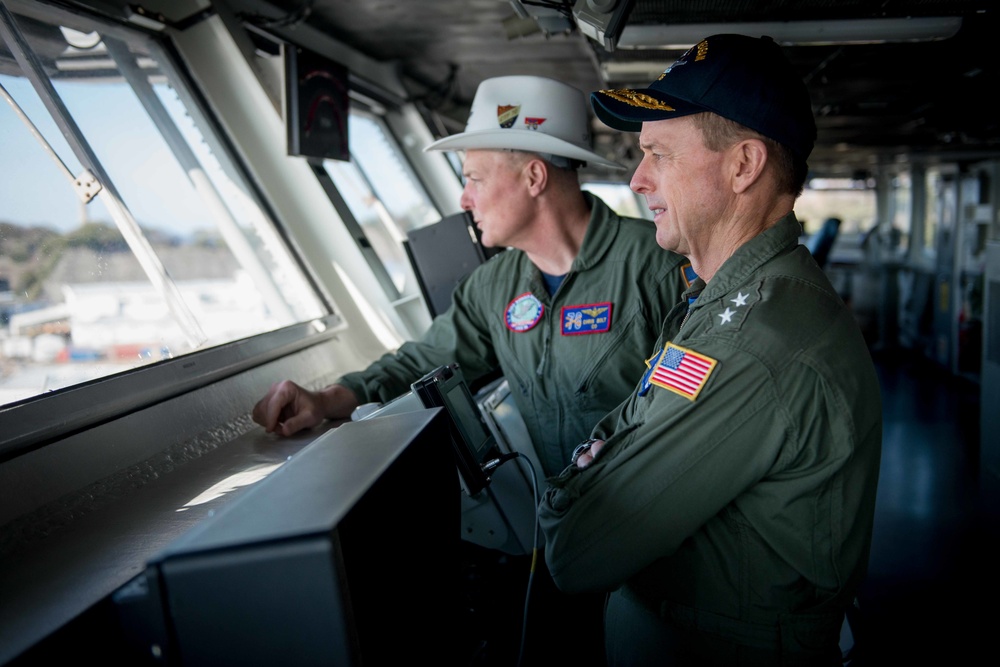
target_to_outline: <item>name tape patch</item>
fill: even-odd
[[[602,333],[610,331],[612,306],[611,302],[568,306],[563,307],[561,313],[562,335],[576,335]]]

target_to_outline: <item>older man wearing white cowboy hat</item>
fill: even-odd
[[[582,92],[556,80],[531,76],[506,76],[484,80],[477,89],[466,131],[431,143],[425,150],[464,151],[462,208],[470,211],[486,246],[512,248],[479,267],[455,289],[452,307],[434,321],[422,340],[408,342],[362,371],[347,374],[322,392],[308,392],[288,381],[277,384],[254,408],[254,418],[270,431],[286,436],[330,418],[345,418],[360,402],[385,402],[409,390],[411,383],[440,365],[457,362],[470,383],[499,366],[507,377],[546,475],[556,474],[569,462],[572,451],[597,421],[629,394],[644,368],[634,362],[634,351],[655,342],[657,325],[692,279],[685,259],[657,248],[654,227],[649,221],[620,217],[598,198],[580,189],[577,169],[585,164],[622,168],[590,150],[588,107]]]
[[[433,142],[426,150],[464,151],[462,208],[470,212],[486,246],[511,248],[480,266],[455,289],[452,306],[435,320],[421,340],[408,342],[361,371],[349,373],[322,391],[309,391],[289,381],[275,384],[253,410],[254,419],[271,431],[286,436],[330,418],[345,418],[362,402],[385,402],[410,390],[410,384],[440,365],[458,363],[470,383],[499,367],[507,379],[546,476],[555,475],[570,462],[572,451],[598,420],[628,396],[644,369],[635,351],[649,349],[657,338],[658,325],[691,281],[690,267],[681,256],[662,251],[656,244],[654,226],[648,221],[621,217],[594,195],[581,191],[577,169],[585,164],[622,168],[590,150],[588,107],[581,91],[555,80],[530,76],[508,76],[484,80],[477,90],[465,132]],[[595,607],[595,639],[600,640],[600,607]]]

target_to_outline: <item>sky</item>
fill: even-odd
[[[213,225],[191,188],[188,180],[130,89],[123,84],[63,83],[57,90],[103,165],[110,175],[140,224],[183,234]],[[63,232],[78,228],[83,216],[82,205],[64,171],[44,148],[5,99],[0,105],[0,219],[26,225],[43,225]],[[65,138],[25,79],[0,75],[0,83],[22,108],[74,176],[84,171]],[[111,217],[99,197],[86,206],[87,221],[110,221]],[[182,109],[171,93],[160,97],[176,117]],[[181,126],[183,132],[190,133],[194,128]]]
[[[138,222],[145,227],[154,227],[179,235],[215,227],[201,199],[128,84],[60,81],[56,84],[59,95]],[[0,101],[0,219],[27,226],[40,225],[64,232],[78,228],[83,221],[112,221],[99,196],[84,208],[64,171],[10,106]],[[382,180],[372,185],[387,185],[392,195],[385,205],[398,214],[422,201],[373,123],[351,116],[351,149],[366,160],[366,167]],[[21,107],[75,177],[84,171],[67,141],[26,79],[0,75],[0,83]],[[157,87],[159,98],[205,169],[218,168],[218,164],[175,92],[163,84]],[[230,191],[229,202],[246,195]],[[231,181],[223,178],[217,188]]]

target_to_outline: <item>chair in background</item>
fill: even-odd
[[[809,238],[806,244],[807,247],[821,268],[826,266],[829,256],[831,250],[838,234],[841,223],[841,219],[834,217],[830,217],[825,220],[821,228]]]

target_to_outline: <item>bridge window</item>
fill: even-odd
[[[891,178],[891,209],[889,217],[892,229],[899,229],[901,237],[901,247],[905,252],[910,248],[914,217],[916,213],[914,209],[914,193],[911,172],[905,170]]]
[[[841,222],[839,234],[846,238],[856,238],[868,231],[876,224],[876,196],[872,179],[862,178],[812,178],[793,208],[802,224],[806,235],[818,232],[827,218],[839,218]]]
[[[952,237],[955,232],[958,212],[958,179],[956,169],[952,166],[936,167],[928,167],[925,175],[926,183],[925,189],[926,203],[924,210],[924,220],[922,242],[922,247],[926,256],[932,259],[936,257],[938,248],[948,249],[953,243]]]
[[[405,292],[408,262],[402,243],[408,231],[436,222],[440,217],[397,145],[380,120],[373,115],[353,108],[349,120],[350,162],[323,160],[323,168],[335,185],[338,195],[349,210],[343,217],[349,227],[356,221],[364,252],[377,275],[387,274],[391,283],[384,286],[391,298],[395,299]]]
[[[632,191],[628,183],[592,182],[585,182],[581,184],[582,189],[590,192],[602,200],[613,210],[620,215],[630,217],[652,219],[652,213],[648,208],[645,202],[645,198]]]
[[[32,4],[8,4],[15,8],[0,14],[0,133],[4,145],[0,157],[0,348],[0,406],[154,362],[233,341],[329,314],[270,220],[164,49],[148,34],[74,13],[31,10]]]

